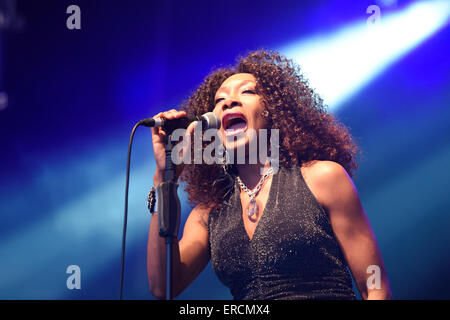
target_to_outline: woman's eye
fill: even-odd
[[[223,98],[219,98],[215,100],[215,104],[219,103],[221,101],[225,99]]]
[[[245,93],[249,93],[253,94],[257,93],[253,90],[246,90],[242,92]]]

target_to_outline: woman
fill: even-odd
[[[181,240],[175,241],[173,253],[174,269],[173,292],[176,297],[197,277],[211,259],[213,267],[220,280],[229,287],[234,299],[354,299],[349,268],[362,297],[366,299],[389,299],[391,295],[388,279],[375,238],[357,193],[350,177],[357,166],[355,159],[357,149],[346,128],[326,112],[321,99],[312,91],[293,62],[273,52],[256,51],[241,59],[236,67],[213,72],[183,106],[183,111],[170,110],[154,116],[171,119],[187,115],[200,115],[212,110],[222,121],[221,134],[227,151],[234,151],[240,147],[245,149],[245,159],[249,158],[249,143],[254,137],[249,132],[265,129],[277,129],[279,134],[279,170],[272,172],[270,161],[261,161],[257,164],[237,163],[227,165],[185,164],[180,177],[185,182],[189,200],[196,205],[187,219]],[[165,297],[165,241],[158,236],[158,220],[156,212],[151,219],[148,246],[148,273],[151,292],[157,298]],[[165,164],[163,141],[165,134],[161,129],[152,128],[152,137],[157,167],[154,178],[155,187],[160,183]],[[241,123],[233,127],[229,118],[241,118]],[[228,141],[237,131],[244,132],[233,141]],[[188,134],[192,134],[194,125],[188,126]]]

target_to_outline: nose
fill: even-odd
[[[225,100],[223,105],[222,106],[222,110],[224,111],[228,109],[231,109],[237,106],[241,106],[241,104],[239,100],[235,98],[231,97]]]

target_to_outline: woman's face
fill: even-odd
[[[221,120],[222,125],[220,129],[225,147],[230,150],[240,147],[246,147],[252,139],[256,139],[258,131],[266,126],[266,122],[261,114],[264,109],[261,95],[256,94],[255,90],[256,84],[256,79],[252,74],[246,73],[238,73],[226,79],[216,93],[215,98],[215,107],[213,111]]]

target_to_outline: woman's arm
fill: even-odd
[[[349,266],[361,295],[363,299],[391,299],[391,291],[387,275],[376,239],[360,200],[356,189],[350,177],[342,166],[332,161],[315,161],[310,165],[302,168],[302,173],[309,187],[314,195],[327,212],[334,232]],[[379,275],[379,279],[374,278]]]
[[[200,273],[205,267],[210,259],[208,248],[208,244],[207,217],[209,213],[209,209],[201,205],[197,205],[191,212],[185,224],[182,237],[179,242],[177,238],[174,242],[172,255],[173,267],[172,293],[174,297],[178,296]],[[159,237],[158,213],[155,213],[151,220],[148,239],[147,260],[147,267],[150,289],[151,293],[158,299],[163,299],[165,296],[166,285],[165,281],[166,271],[166,252],[164,238]]]
[[[190,214],[186,222],[182,238],[179,242],[177,238],[173,243],[172,254],[173,269],[172,292],[174,297],[181,293],[197,276],[204,268],[209,261],[208,242],[208,234],[206,225],[209,209],[201,205],[197,205]],[[151,293],[156,297],[162,299],[165,297],[166,287],[165,277],[166,271],[166,253],[165,240],[159,236],[159,232],[158,213],[155,213],[151,219],[148,238],[147,261],[147,269]],[[155,187],[161,183],[165,167],[166,155],[164,145],[166,134],[162,128],[156,127],[151,127],[152,141],[156,164],[156,171],[153,179]],[[174,119],[186,116],[186,112],[173,109],[168,111],[158,113],[154,118]],[[192,135],[195,126],[195,122],[191,122],[186,131],[186,136]],[[181,167],[177,167],[177,175],[180,168]]]

